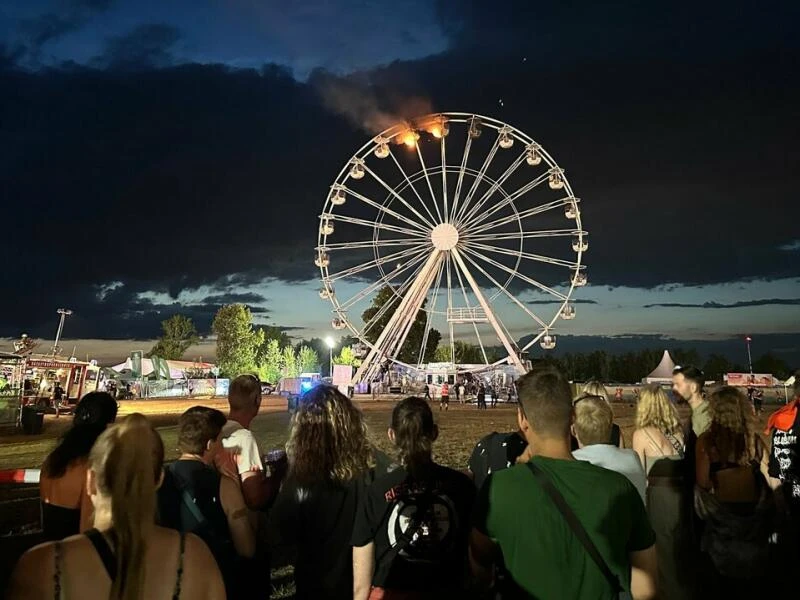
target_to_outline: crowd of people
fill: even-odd
[[[756,429],[755,410],[747,395],[730,386],[704,391],[704,375],[694,367],[677,368],[672,389],[690,405],[691,419],[685,428],[671,399],[658,385],[643,388],[639,396],[631,448],[627,448],[604,387],[591,381],[575,398],[566,379],[551,367],[539,367],[517,381],[517,430],[491,433],[477,443],[463,472],[436,463],[433,456],[439,433],[429,400],[411,396],[395,404],[386,433],[396,452],[387,456],[371,443],[361,410],[335,388],[321,385],[305,393],[293,417],[286,450],[263,454],[250,426],[262,403],[258,379],[245,374],[230,382],[228,414],[198,405],[182,413],[177,428],[178,459],[165,467],[163,439],[144,416],[135,413],[116,423],[116,401],[104,392],[89,393],[76,407],[74,424],[42,466],[41,491],[44,532],[51,541],[28,551],[16,565],[8,595],[9,599],[108,598],[115,600],[269,598],[270,568],[291,553],[297,598],[375,600],[445,598],[733,598],[792,592],[791,570],[800,555],[800,446],[797,439],[800,383],[795,384],[794,399],[769,419],[766,443]]]

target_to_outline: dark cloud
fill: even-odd
[[[156,68],[166,67],[173,64],[174,59],[172,49],[181,37],[180,32],[176,27],[164,24],[145,24],[137,27],[126,35],[115,37],[108,40],[102,55],[94,59],[93,63],[97,66],[118,70]]]
[[[94,15],[108,10],[115,0],[70,0],[61,5],[61,10],[42,14],[36,17],[24,20],[19,23],[20,40],[15,48],[15,61],[24,60],[34,65],[38,64],[45,45],[59,39],[68,34],[84,28]]]
[[[644,305],[643,308],[666,307],[691,308],[718,309],[727,309],[760,306],[793,306],[800,305],[800,299],[761,299],[749,301],[741,301],[727,304],[715,302],[695,303],[657,303]]]
[[[555,300],[531,300],[526,302],[526,304],[533,305],[548,305],[561,304],[563,301]],[[571,304],[599,304],[595,300],[579,298],[571,300]]]
[[[32,72],[16,69],[18,51],[7,45],[0,63],[0,89],[15,91],[0,95],[0,201],[6,209],[4,241],[16,258],[5,262],[3,277],[18,292],[0,295],[0,335],[18,335],[20,327],[50,335],[58,305],[72,307],[71,335],[113,337],[158,335],[158,322],[177,305],[154,305],[140,299],[143,292],[164,292],[175,298],[183,291],[211,285],[222,296],[269,278],[296,283],[318,275],[312,262],[321,208],[335,174],[366,138],[363,131],[325,105],[318,83],[335,79],[318,72],[306,83],[296,81],[285,68],[268,64],[259,70],[237,70],[219,65],[171,65],[178,34],[174,27],[149,25],[110,42],[100,69],[69,66]],[[787,33],[800,3],[777,4],[768,11],[740,11],[737,6],[673,4],[657,9],[646,3],[574,3],[482,2],[441,2],[440,16],[452,39],[452,50],[422,60],[399,62],[350,78],[366,82],[377,110],[396,110],[404,98],[428,98],[434,110],[481,112],[508,121],[539,140],[565,168],[582,206],[585,227],[591,232],[588,277],[593,285],[653,287],[669,283],[700,285],[752,278],[770,279],[797,275],[795,255],[779,248],[794,243],[800,208],[793,199],[800,184],[797,103],[800,81],[785,74],[796,71],[798,38]],[[215,301],[190,308],[202,328],[208,328]],[[98,300],[96,285],[124,281],[120,291]],[[108,2],[83,2],[84,10],[105,8]],[[525,273],[538,278],[540,266],[525,263]]]
[[[239,303],[248,305],[267,301],[266,298],[260,294],[249,292],[245,293],[237,293],[217,294],[208,296],[199,302],[202,304],[217,304],[221,305]]]

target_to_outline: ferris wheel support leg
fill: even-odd
[[[454,248],[451,253],[456,263],[463,273],[478,301],[485,313],[487,319],[494,329],[497,335],[507,352],[510,361],[518,371],[519,375],[525,374],[526,370],[508,337],[495,316],[484,296],[464,261],[458,249]]]
[[[353,378],[353,383],[359,383],[374,375],[381,362],[394,350],[403,346],[396,344],[401,337],[405,339],[403,332],[410,329],[410,325],[416,317],[417,313],[438,270],[438,264],[441,259],[441,252],[435,250],[427,260],[415,282],[411,286],[396,308],[394,313],[365,358]]]

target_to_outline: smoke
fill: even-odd
[[[432,112],[432,104],[429,99],[417,96],[401,96],[388,92],[380,92],[368,79],[351,77],[338,77],[325,73],[315,73],[310,80],[322,99],[324,106],[329,110],[345,117],[355,126],[372,135],[377,134],[391,127]]]

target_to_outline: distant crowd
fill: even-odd
[[[43,465],[40,485],[44,533],[51,541],[27,551],[15,566],[7,596],[10,600],[66,598],[128,600],[270,598],[272,567],[293,563],[297,599],[416,600],[439,598],[754,598],[794,593],[793,569],[800,558],[800,377],[796,378],[793,399],[770,417],[764,437],[757,429],[753,400],[733,386],[703,390],[704,374],[694,367],[676,368],[672,390],[691,406],[691,419],[684,425],[666,391],[654,385],[639,391],[632,447],[628,449],[603,385],[591,381],[576,398],[562,373],[545,365],[517,381],[517,430],[489,433],[478,441],[463,472],[438,464],[433,457],[439,434],[430,400],[411,396],[395,404],[386,432],[396,452],[388,456],[372,445],[361,410],[335,388],[319,385],[300,398],[285,448],[264,453],[251,425],[261,406],[261,383],[251,375],[238,376],[229,384],[229,415],[201,405],[190,408],[178,419],[177,438],[167,429],[162,437],[145,416],[136,413],[116,422],[117,402],[106,392],[88,393],[75,409],[74,422]],[[179,459],[164,465],[164,441],[179,447]]]

